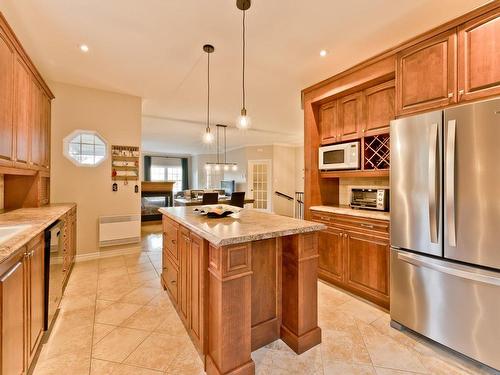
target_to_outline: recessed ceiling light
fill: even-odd
[[[320,54],[321,57],[325,57],[327,55],[327,51],[324,49],[322,49],[319,54]]]
[[[82,52],[86,53],[90,50],[89,49],[88,45],[84,44],[81,44],[79,47]]]

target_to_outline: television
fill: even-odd
[[[221,189],[223,189],[225,193],[226,196],[230,196],[235,190],[235,180],[225,180],[227,181],[222,181],[220,182],[221,186]]]

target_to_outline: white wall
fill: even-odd
[[[134,181],[125,186],[123,182],[118,182],[119,188],[117,192],[112,192],[111,160],[109,156],[103,163],[94,168],[76,166],[63,155],[63,139],[75,129],[96,130],[108,143],[108,154],[110,145],[141,146],[141,120],[142,98],[58,83],[51,83],[50,86],[56,96],[52,108],[51,149],[51,202],[76,202],[78,206],[77,245],[77,254],[83,254],[109,250],[113,248],[98,248],[98,217],[102,215],[140,214],[140,193],[134,193]]]

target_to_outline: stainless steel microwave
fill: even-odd
[[[356,169],[360,169],[360,141],[352,142],[319,147],[319,170],[335,170]]]

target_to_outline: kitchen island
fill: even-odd
[[[213,219],[194,213],[191,207],[160,208],[163,215],[163,259],[162,282],[188,332],[204,361],[207,374],[255,374],[251,352],[280,338],[294,351],[300,354],[321,342],[321,331],[317,324],[317,294],[318,232],[326,228],[324,224],[294,219],[251,209],[246,209],[225,218]]]

